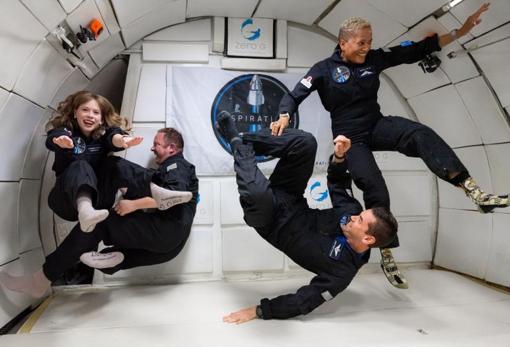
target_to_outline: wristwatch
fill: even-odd
[[[457,40],[458,38],[458,29],[454,29],[449,33],[452,38],[452,39]]]
[[[282,113],[284,114],[280,114],[279,117],[282,118],[290,118],[290,115],[287,113]]]

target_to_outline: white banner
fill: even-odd
[[[199,175],[233,175],[233,159],[217,138],[213,129],[212,118],[212,113],[217,112],[219,103],[232,102],[234,109],[240,109],[247,105],[241,105],[230,99],[232,95],[227,92],[230,86],[242,80],[251,87],[245,99],[250,109],[250,119],[262,119],[262,123],[254,124],[255,128],[259,128],[268,122],[267,115],[275,119],[279,118],[277,106],[280,100],[274,100],[269,104],[270,95],[258,95],[254,89],[268,81],[276,79],[290,90],[302,79],[303,74],[269,74],[263,73],[255,75],[242,72],[227,71],[214,68],[202,67],[184,67],[167,65],[167,100],[166,113],[167,125],[174,127],[183,133],[185,144],[185,155],[188,160],[195,165]],[[318,150],[316,159],[315,172],[325,172],[327,168],[327,161],[333,150],[331,127],[329,113],[324,110],[317,93],[312,93],[299,107],[299,128],[312,133],[318,141]],[[271,172],[276,164],[276,160],[269,160],[258,165],[266,175]],[[258,104],[264,106],[253,106],[258,99]]]

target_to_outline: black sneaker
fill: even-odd
[[[217,128],[219,132],[226,141],[231,144],[236,141],[241,141],[238,130],[237,129],[230,113],[226,111],[222,111],[218,116],[217,123]]]

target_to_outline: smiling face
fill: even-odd
[[[162,164],[165,160],[176,153],[176,146],[172,143],[168,143],[165,137],[165,134],[159,131],[155,136],[151,150],[155,155],[155,161],[158,165]]]
[[[74,114],[81,132],[86,136],[90,136],[92,132],[101,126],[102,122],[102,115],[101,110],[96,100],[92,99],[80,105],[75,109]]]
[[[345,236],[350,244],[363,244],[369,246],[375,242],[375,238],[367,233],[371,225],[376,224],[376,218],[370,209],[362,212],[359,215],[351,216],[351,220],[346,224],[341,226],[342,231]]]
[[[356,31],[355,33],[346,40],[342,39],[339,40],[339,44],[341,49],[341,55],[344,61],[351,63],[360,64],[364,64],[367,54],[371,48],[372,40],[372,31],[370,27],[366,27]]]

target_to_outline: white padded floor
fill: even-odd
[[[29,334],[21,334],[0,336],[0,347],[47,346],[57,347],[100,346],[194,346],[293,346],[423,346],[510,346],[510,295],[484,286],[456,274],[435,270],[406,270],[412,288],[405,290],[392,289],[380,273],[359,275],[345,292],[307,316],[284,321],[266,321],[258,320],[237,326],[223,323],[221,318],[225,313],[256,303],[261,297],[290,292],[307,282],[308,278],[297,278],[275,281],[202,282],[163,286],[140,286],[60,292],[54,297]]]

